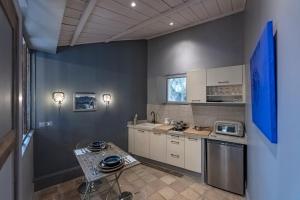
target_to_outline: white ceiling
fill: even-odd
[[[66,5],[66,0],[53,0],[49,1],[41,0],[18,0],[22,12],[24,27],[24,34],[32,49],[36,49],[42,51],[53,53],[56,53],[56,51],[60,34],[61,21],[63,20],[64,12]]]
[[[60,32],[58,46],[62,46],[75,45],[87,43],[106,42],[121,40],[146,39],[150,39],[155,37],[173,32],[186,28],[210,21],[240,12],[245,9],[246,0],[68,0],[65,10]],[[136,7],[131,7],[132,1],[136,2]],[[174,22],[174,26],[169,26],[170,22]]]

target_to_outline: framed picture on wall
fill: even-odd
[[[83,112],[96,111],[96,93],[80,92],[76,92],[73,96],[73,111],[78,112]]]

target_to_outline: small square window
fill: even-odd
[[[187,99],[186,88],[186,77],[184,76],[180,76],[182,77],[172,77],[167,79],[167,102],[170,103],[186,103]]]

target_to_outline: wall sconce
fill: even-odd
[[[111,94],[103,94],[103,99],[104,103],[108,106],[112,100]]]
[[[54,101],[54,102],[58,103],[59,107],[59,111],[60,110],[62,102],[63,102],[65,98],[65,94],[62,92],[54,92],[52,93],[52,97]]]

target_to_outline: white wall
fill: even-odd
[[[300,95],[299,91],[300,81],[299,77],[300,71],[300,61],[299,57],[300,47],[300,28],[299,24],[300,14],[300,1],[296,0],[248,0],[245,15],[246,24],[245,27],[245,61],[248,63],[253,50],[265,24],[269,20],[273,20],[277,30],[277,68],[278,132],[278,144],[271,144],[252,122],[251,107],[251,102],[247,106],[247,113],[248,147],[248,199],[253,200],[300,200],[300,175],[299,171],[300,161],[300,133],[298,128],[300,108],[299,103]],[[248,101],[251,101],[250,92],[248,95]]]
[[[166,82],[165,75],[185,73],[190,70],[205,68],[228,66],[244,64],[243,45],[244,28],[243,13],[237,14],[220,19],[183,30],[153,39],[148,41],[148,104],[160,104],[166,100],[165,96],[166,88],[165,84]]]

